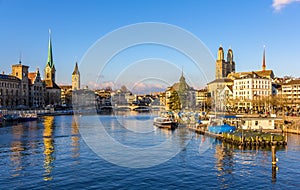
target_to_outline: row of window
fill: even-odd
[[[255,93],[254,91],[254,96],[259,95],[270,95],[272,94],[268,91],[256,91]],[[238,91],[240,92],[235,92],[235,93],[236,96],[241,95],[239,96],[244,95],[248,94],[249,96],[250,92],[251,91]]]
[[[270,89],[271,87],[272,86],[264,85],[252,85],[252,89]],[[239,90],[243,89],[247,88],[245,89],[250,89],[250,85],[243,85],[239,86],[235,86],[235,89],[239,89]]]
[[[253,80],[253,84],[271,84],[269,80]],[[235,85],[241,85],[250,84],[250,80],[246,80],[248,81],[235,81]]]
[[[0,87],[11,88],[20,88],[20,85],[17,83],[5,82],[1,82],[0,85]]]

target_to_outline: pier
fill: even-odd
[[[212,133],[207,130],[207,125],[200,125],[198,126],[194,125],[190,125],[188,126],[189,130],[221,140],[230,143],[241,146],[274,146],[278,145],[278,146],[287,144],[287,141],[286,136],[279,134],[268,133],[260,131],[242,130],[238,130],[232,133],[226,133],[218,134]]]

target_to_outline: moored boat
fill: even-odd
[[[38,119],[38,118],[37,114],[33,113],[26,113],[24,114],[20,114],[19,119],[18,120],[22,122],[27,121],[33,121]]]
[[[214,118],[212,119],[211,119],[208,125],[208,131],[212,133],[218,134],[227,133],[231,133],[235,131],[237,127],[229,125],[224,122],[223,122],[222,118]]]
[[[154,120],[153,124],[158,127],[161,128],[165,128],[173,130],[177,128],[178,126],[178,124],[174,119],[166,117],[156,117],[158,118],[154,118]]]
[[[237,129],[235,128],[237,127],[226,124],[223,124],[223,125],[210,126],[208,127],[208,131],[216,134],[228,133],[232,133],[233,132]]]
[[[17,114],[7,114],[3,115],[3,121],[8,122],[15,122],[16,121],[17,122],[19,118],[19,115]]]

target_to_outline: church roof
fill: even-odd
[[[51,36],[51,32],[49,29],[49,40],[48,49],[48,53],[47,66],[48,64],[50,68],[53,68],[54,66],[53,58],[52,51],[52,47]]]
[[[79,72],[77,61],[74,69],[74,70],[72,74],[73,75],[77,74],[77,75],[81,74]]]
[[[50,89],[48,88],[56,89],[60,89],[60,87],[52,80],[44,80],[45,84],[46,84],[46,88],[47,88]]]
[[[221,79],[215,79],[214,81],[207,83],[210,84],[215,83],[219,83],[226,82],[227,83],[232,82],[234,81],[228,78],[223,78]]]
[[[253,74],[254,73],[259,76],[262,77],[270,78],[274,78],[274,74],[272,70],[260,70],[258,71],[254,71],[244,72],[230,73],[227,77],[233,80],[239,78],[249,75]]]

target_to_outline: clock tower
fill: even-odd
[[[72,90],[79,90],[80,88],[80,73],[79,71],[77,62],[76,62],[74,70],[72,74]]]

